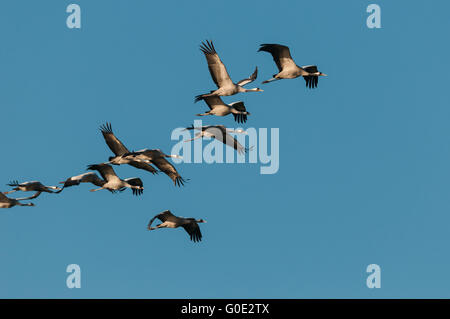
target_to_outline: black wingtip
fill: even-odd
[[[98,165],[95,164],[90,164],[92,165],[87,165],[86,171],[87,170],[96,170],[96,166]]]
[[[202,240],[202,235],[200,234],[194,234],[190,235],[191,242],[192,240],[194,243],[199,242]]]
[[[203,95],[202,94],[200,95],[195,96],[194,103],[198,102],[204,99]]]
[[[254,71],[252,75],[251,74],[251,79],[254,80],[257,78],[258,71],[258,67],[256,66]]]
[[[208,40],[201,42],[200,46],[200,50],[206,55],[207,54],[216,54],[216,51],[213,43],[212,40]]]
[[[184,179],[183,177],[179,176],[175,178],[174,182],[175,186],[182,187],[180,186],[185,186],[185,182],[186,184],[191,180],[189,179]]]
[[[246,123],[247,121],[247,115],[245,114],[233,114],[234,118],[234,120],[238,123]]]
[[[257,52],[263,51],[267,51],[267,46],[270,44],[260,44],[260,47]]]
[[[133,195],[138,196],[142,195],[143,193],[143,189],[134,189],[133,187],[132,191]]]
[[[242,149],[238,150],[238,153],[241,155],[247,154],[248,153],[254,149],[254,146],[250,146],[252,147],[246,147]]]
[[[9,184],[5,184],[8,186],[15,187],[15,186],[19,186],[19,184],[17,180],[12,180],[14,181],[10,181]]]
[[[110,122],[106,122],[99,127],[99,128],[102,133],[111,133],[111,134],[113,133],[111,124]]]

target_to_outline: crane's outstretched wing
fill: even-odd
[[[306,84],[306,87],[312,88],[316,88],[318,83],[318,80],[319,76],[303,76],[305,80]],[[318,70],[317,66],[313,65],[309,65],[311,66],[306,66],[302,67],[303,69],[309,73],[314,73],[318,72]]]
[[[9,202],[9,199],[4,193],[0,192],[0,202]]]
[[[183,187],[186,180],[182,178],[173,165],[164,158],[162,157],[158,157],[151,160],[151,162],[161,171],[171,178],[175,185],[175,186],[179,186],[183,185]]]
[[[28,200],[36,198],[42,193],[41,191],[37,191],[35,194],[29,197],[21,198],[16,200]],[[56,193],[55,191],[54,193]]]
[[[225,139],[224,143],[229,146],[233,147],[236,151],[237,149],[238,154],[244,154],[248,152],[250,148],[246,148],[239,143],[236,138],[232,137],[231,135],[227,133],[224,138],[226,138]]]
[[[202,237],[202,236],[199,225],[198,225],[196,221],[193,220],[188,223],[183,225],[182,226],[189,235],[191,240],[192,241],[197,242],[201,241]]]
[[[240,101],[236,102],[234,102],[229,105],[233,107],[233,108],[240,112],[246,112],[246,108],[245,107],[244,102]],[[245,123],[247,120],[247,114],[237,113],[233,113],[234,119],[236,122],[241,123]],[[250,116],[250,113],[249,114]]]
[[[203,98],[203,99],[211,110],[219,106],[227,106],[220,97],[221,96],[213,95],[212,96],[208,96]]]
[[[149,230],[152,229],[151,226],[154,220],[157,218],[162,222],[169,221],[175,222],[179,219],[174,215],[168,210],[167,210],[158,214],[151,219],[148,224],[148,228]]]
[[[92,172],[89,172],[76,176],[71,177],[60,183],[65,185],[58,191],[54,192],[57,193],[61,193],[64,188],[78,185],[81,183],[91,183],[99,187],[101,187],[106,183],[104,180],[100,179],[96,173]]]
[[[119,139],[113,133],[111,124],[107,122],[101,126],[100,125],[100,130],[102,133],[106,143],[113,153],[117,156],[119,156],[129,152],[129,151]]]
[[[133,195],[141,195],[143,192],[143,183],[141,179],[139,178],[128,178],[124,180],[124,181],[133,186],[137,186],[141,188],[137,189],[132,188]]]
[[[13,187],[17,187],[21,185],[17,180],[12,180],[14,181],[11,181],[7,184],[5,185]]]
[[[237,85],[242,86],[243,86],[252,82],[257,78],[258,69],[256,66],[255,70],[251,76],[238,82]]]
[[[89,170],[95,170],[99,172],[104,180],[109,181],[116,179],[119,179],[111,165],[102,163],[104,164],[98,164],[90,165],[86,168]]]
[[[149,162],[155,166],[161,171],[167,175],[173,180],[175,185],[178,186],[185,185],[183,184],[187,181],[181,177],[173,165],[168,162],[164,157],[165,155],[159,150],[149,149],[145,149],[140,151],[134,152],[130,152],[124,156],[131,156],[135,158],[139,161]]]
[[[200,49],[204,54],[206,58],[211,76],[217,87],[231,86],[233,83],[229,75],[225,66],[222,62],[217,53],[212,42],[207,40],[206,39],[206,43],[204,42],[200,45]]]
[[[277,66],[280,73],[284,68],[296,67],[296,65],[291,56],[290,53],[289,47],[283,45],[275,44],[261,44],[261,45],[258,51],[264,51],[269,53],[272,55],[273,59]]]
[[[191,126],[187,127],[184,129],[182,130],[206,130],[206,129],[215,127],[214,125],[210,125],[202,126],[194,127],[194,126],[192,123]]]
[[[157,174],[160,172],[157,170],[152,166],[150,164],[138,161],[132,161],[128,164],[136,168],[145,170],[152,173],[153,174]]]

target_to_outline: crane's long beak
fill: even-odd
[[[319,75],[324,76],[329,76],[326,74],[322,73]]]

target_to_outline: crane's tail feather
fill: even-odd
[[[211,115],[211,113],[207,112],[205,113],[201,113],[195,115],[197,116],[204,116]]]
[[[277,78],[273,77],[273,78],[263,81],[262,84],[265,84],[273,81],[280,80]]]

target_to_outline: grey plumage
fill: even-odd
[[[239,123],[245,123],[247,120],[247,115],[251,115],[247,111],[243,102],[239,101],[228,104],[224,103],[220,96],[213,95],[213,96],[204,97],[203,99],[208,106],[210,110],[204,113],[198,114],[196,115],[199,116],[213,115],[218,116],[225,116],[229,114],[233,114],[235,121]]]
[[[11,208],[15,206],[34,206],[34,204],[32,203],[28,203],[24,204],[19,201],[24,200],[28,199],[26,198],[19,198],[15,199],[7,197],[4,193],[0,192],[0,208]]]
[[[248,152],[253,148],[247,148],[243,146],[232,136],[228,132],[228,131],[236,133],[247,133],[242,130],[233,130],[229,129],[222,125],[211,125],[207,126],[195,127],[193,125],[185,129],[188,130],[198,130],[199,132],[195,134],[194,138],[184,141],[188,142],[204,136],[216,139],[229,146],[234,148],[239,154],[243,154]]]
[[[315,65],[310,65],[301,67],[296,64],[291,56],[289,47],[283,45],[277,44],[262,44],[257,52],[262,51],[267,52],[271,54],[273,59],[277,66],[279,73],[274,75],[271,79],[261,82],[266,83],[282,79],[292,79],[301,76],[305,79],[306,87],[311,88],[316,88],[318,83],[319,76],[325,76],[327,75],[319,71]]]
[[[240,81],[236,84],[232,81],[225,66],[219,57],[212,41],[205,40],[207,41],[202,43],[199,48],[204,54],[208,64],[208,68],[211,76],[218,89],[205,94],[197,95],[195,98],[195,102],[199,101],[206,97],[214,95],[221,96],[227,96],[236,94],[242,92],[259,92],[264,91],[258,88],[246,89],[243,86],[254,81],[257,76],[257,66],[251,76]]]
[[[183,185],[187,181],[182,177],[171,163],[166,160],[167,157],[173,157],[180,158],[176,155],[169,155],[164,153],[159,149],[144,149],[139,151],[129,153],[124,155],[124,157],[134,159],[132,160],[141,161],[155,165],[158,169],[164,173],[174,182],[175,186],[179,186]]]
[[[32,181],[20,183],[17,181],[12,181],[6,185],[13,187],[13,190],[3,193],[5,194],[9,194],[17,191],[30,192],[32,191],[36,193],[35,194],[29,197],[24,198],[21,200],[29,199],[33,199],[38,197],[42,192],[51,193],[59,193],[56,191],[61,189],[60,188],[55,186],[46,186],[41,183],[42,182],[36,181]]]
[[[191,240],[195,242],[201,241],[202,235],[198,223],[205,223],[206,221],[202,219],[197,220],[193,218],[189,218],[179,217],[174,215],[168,210],[167,210],[153,217],[148,224],[147,229],[150,230],[154,230],[160,228],[174,228],[183,227],[185,231],[189,234]],[[159,219],[162,223],[153,228],[151,225],[155,219]]]
[[[104,138],[106,143],[111,150],[115,155],[115,157],[109,157],[109,163],[115,165],[127,164],[136,168],[140,169],[145,170],[153,174],[157,174],[158,172],[156,169],[147,163],[131,160],[133,159],[126,159],[122,156],[130,152],[120,140],[113,133],[111,124],[107,122],[99,128]]]

